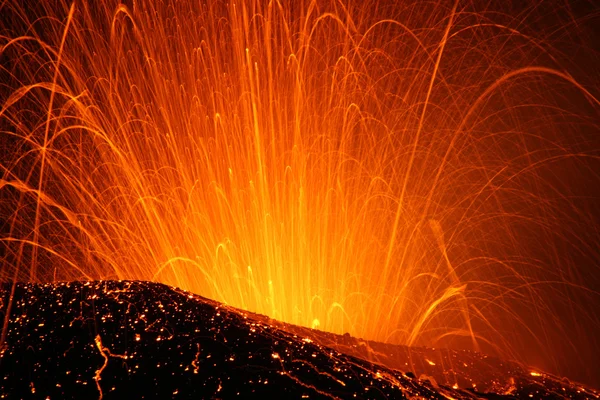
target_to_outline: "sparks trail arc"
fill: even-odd
[[[583,262],[597,270],[598,217],[592,211],[599,144],[590,137],[598,128],[597,83],[553,46],[551,32],[578,28],[566,19],[533,35],[523,14],[479,10],[472,4],[444,4],[308,1],[293,6],[278,2],[210,2],[202,3],[172,1],[92,4],[81,2],[27,9],[16,1],[2,6],[12,22],[3,21],[1,49],[3,83],[0,122],[3,149],[1,191],[3,226],[3,280],[141,279],[164,282],[240,307],[292,323],[389,342],[413,344],[462,344],[523,358],[553,346],[564,350],[578,345],[562,337],[574,326],[598,322],[583,306],[598,299],[577,266]],[[564,357],[558,352],[538,361],[549,368]],[[551,16],[562,16],[560,6]]]

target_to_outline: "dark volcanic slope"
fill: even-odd
[[[319,345],[306,337],[295,335],[270,324],[266,320],[165,285],[140,282],[99,282],[50,284],[46,285],[19,284],[14,287],[4,346],[0,356],[0,398],[79,399],[107,398],[229,398],[233,397],[288,398],[383,398],[424,397],[434,399],[455,398],[498,397],[436,385]],[[586,398],[594,394],[566,384],[560,396]],[[518,395],[526,397],[558,397],[540,385]],[[5,315],[10,299],[11,286],[4,286],[0,295],[0,309]]]

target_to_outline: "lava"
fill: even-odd
[[[305,0],[294,2],[247,0],[165,1],[135,0],[28,2],[9,0],[0,4],[0,281],[5,283],[116,280],[156,281],[283,322],[385,343],[470,349],[521,361],[538,369],[597,383],[600,269],[600,216],[597,212],[600,163],[598,45],[593,27],[598,23],[598,8],[584,1],[531,2],[523,5],[490,2]],[[11,296],[3,306],[2,344],[8,339],[12,302]],[[106,349],[118,354],[102,335],[95,350],[108,359],[106,368],[117,362]],[[176,333],[163,332],[160,341]]]

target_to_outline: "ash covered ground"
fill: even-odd
[[[21,284],[0,286],[0,310],[7,325],[0,355],[0,398],[78,399],[169,398],[373,398],[484,399],[517,398],[600,398],[599,392],[556,377],[474,352],[413,348],[365,341],[284,324],[262,316],[235,309],[184,291],[156,283],[125,281],[106,281],[45,284]]]

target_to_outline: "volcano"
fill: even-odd
[[[3,345],[0,360],[0,396],[4,398],[29,398],[52,399],[83,398],[113,399],[132,398],[378,398],[483,399],[513,398],[600,398],[600,392],[516,364],[473,352],[415,348],[364,341],[345,335],[336,335],[282,323],[266,317],[237,309],[164,284],[135,281],[95,281],[43,284],[4,284],[0,297],[4,320]]]

